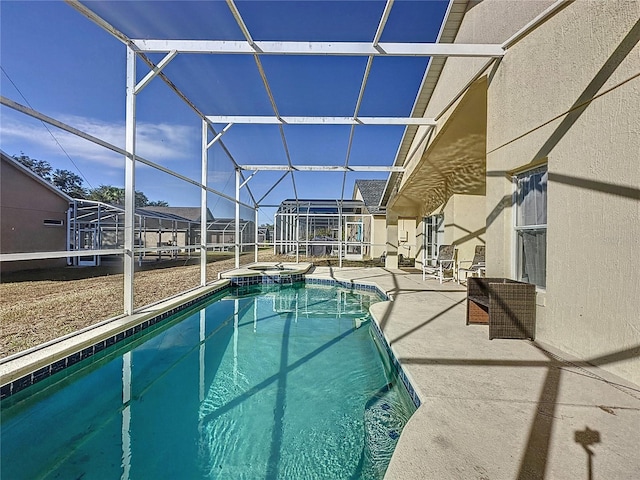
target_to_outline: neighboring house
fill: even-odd
[[[459,259],[471,259],[474,245],[486,244],[487,276],[511,278],[537,284],[537,339],[640,384],[640,301],[638,275],[640,268],[640,75],[640,2],[634,1],[567,2],[524,34],[512,37],[551,5],[551,1],[511,2],[492,0],[477,2],[455,0],[439,42],[504,44],[505,57],[488,65],[486,59],[452,58],[432,61],[412,115],[438,119],[433,132],[427,133],[426,127],[408,127],[395,163],[406,168],[404,175],[392,173],[381,203],[387,206],[388,244],[397,243],[398,218],[413,216],[431,236],[419,244],[453,243],[458,246]],[[423,249],[423,258],[433,254]],[[396,259],[387,256],[390,267]]]
[[[36,252],[67,251],[67,212],[73,199],[3,152],[0,152],[1,159],[0,182],[0,250],[2,254]],[[68,259],[64,258],[2,262],[0,268],[4,272],[29,269],[61,267],[66,266]]]
[[[365,237],[370,239],[371,247],[371,258],[379,258],[385,255],[387,248],[386,243],[387,239],[386,230],[386,207],[379,205],[385,188],[386,180],[355,180],[354,189],[352,199],[362,201],[365,206],[365,211],[371,215],[370,220],[365,222]],[[411,236],[411,240],[414,241],[415,236]],[[411,219],[413,221],[415,229],[415,220]]]
[[[87,251],[87,255],[49,259],[9,261],[2,262],[1,267],[2,272],[60,267],[70,264],[80,266],[93,266],[101,264],[101,256],[92,254],[91,250],[124,248],[124,209],[120,206],[87,200],[73,199],[6,154],[2,151],[0,195],[0,250],[2,254],[50,252],[60,252],[78,250]],[[153,207],[135,208],[135,246],[142,248],[155,248],[155,251],[140,252],[140,258],[150,255],[155,258],[164,255],[176,257],[179,252],[175,247],[183,247],[179,251],[189,253],[200,244],[200,207]],[[215,250],[233,250],[235,239],[235,219],[216,219],[207,211],[207,244],[214,244]],[[240,225],[242,251],[252,251],[255,240],[254,222],[241,220]],[[159,251],[157,247],[174,247]]]

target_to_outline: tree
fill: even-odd
[[[87,196],[87,192],[83,186],[83,181],[81,177],[67,170],[56,169],[52,176],[52,183],[62,191],[73,198],[84,198]]]
[[[35,173],[46,181],[51,182],[51,174],[52,168],[48,161],[33,159],[21,152],[20,156],[14,155],[13,158],[14,159]]]
[[[124,204],[124,189],[108,185],[100,185],[100,186],[89,191],[88,199],[105,203],[113,204],[115,205]]]
[[[88,199],[116,205],[124,205],[125,201],[125,189],[123,188],[107,185],[100,185],[99,187],[89,191]],[[167,202],[162,201],[154,202],[149,202],[148,198],[142,191],[135,191],[135,207],[141,207],[154,205],[157,206],[169,206]]]
[[[149,201],[145,194],[139,191],[135,191],[135,206],[138,207],[143,207],[147,205],[148,205]]]
[[[83,185],[83,179],[79,176],[70,171],[66,170],[57,169],[52,173],[53,168],[48,161],[33,159],[21,152],[20,155],[13,155],[13,159],[25,166],[46,181],[52,184],[68,195],[73,198],[93,200],[114,205],[124,205],[125,201],[125,189],[109,185],[101,185],[97,188],[94,188],[87,191]],[[135,207],[154,206],[170,206],[166,201],[149,201],[148,197],[141,191],[135,191]]]

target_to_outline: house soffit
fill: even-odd
[[[486,152],[486,78],[482,77],[471,86],[460,100],[448,118],[443,118],[443,123],[437,126],[435,136],[413,169],[406,175],[398,193],[390,202],[396,210],[402,204],[420,204],[427,212],[444,203],[452,194],[485,194]]]

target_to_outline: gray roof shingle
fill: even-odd
[[[386,180],[355,180],[355,186],[360,192],[366,207],[371,214],[379,213],[383,213],[385,209],[379,206],[380,201],[386,184]]]

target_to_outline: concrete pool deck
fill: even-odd
[[[306,276],[375,284],[394,300],[373,305],[371,312],[423,402],[404,429],[386,474],[385,480],[430,479],[640,479],[640,388],[600,369],[590,366],[537,341],[502,339],[488,340],[488,326],[466,325],[466,288],[453,282],[422,281],[421,274],[378,268],[343,268],[317,267]]]

